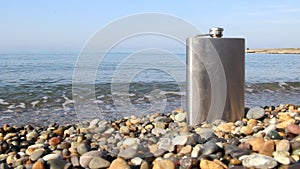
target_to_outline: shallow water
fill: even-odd
[[[7,52],[5,53],[0,53],[0,125],[6,123],[19,125],[29,123],[36,125],[46,125],[53,122],[64,123],[73,123],[94,118],[99,118],[112,119],[132,115],[142,115],[154,112],[163,112],[167,113],[178,107],[185,107],[186,96],[185,87],[185,54],[176,54],[177,60],[168,61],[163,59],[165,56],[154,57],[150,57],[142,53],[141,58],[123,67],[119,74],[120,77],[126,77],[130,74],[131,79],[125,79],[127,83],[111,83],[113,79],[117,77],[114,73],[120,68],[130,53],[108,53],[99,66],[95,79],[95,84],[79,87],[72,84],[73,73],[78,53],[74,52],[47,52],[21,53]],[[248,107],[285,104],[285,103],[300,104],[300,55],[287,55],[247,54],[245,69],[246,69],[245,104]],[[149,69],[137,72],[136,70],[142,70],[142,65],[152,64],[159,63],[172,72],[172,75],[157,69]],[[78,97],[84,104],[79,104],[74,106],[74,97]],[[91,104],[96,105],[96,109]],[[82,93],[84,97],[80,98]],[[94,85],[95,91],[92,90]]]

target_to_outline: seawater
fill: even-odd
[[[185,53],[175,53],[176,59],[172,60],[164,59],[164,54],[154,57],[154,54],[141,53],[135,60],[124,65],[127,59],[130,59],[131,52],[117,52],[107,53],[97,68],[96,73],[93,80],[94,83],[74,87],[73,83],[74,71],[79,54],[78,52],[52,52],[0,52],[0,125],[5,123],[22,125],[21,124],[45,125],[56,122],[59,123],[75,123],[82,120],[88,120],[94,118],[101,118],[111,120],[125,116],[136,115],[143,115],[155,112],[167,113],[178,107],[185,107],[186,96],[185,85],[186,78]],[[296,104],[300,104],[300,55],[294,54],[246,54],[245,63],[245,105],[248,107],[285,104],[287,103]],[[82,90],[85,97],[81,98],[84,102],[83,112],[79,114],[74,105],[74,91],[79,91],[78,96]],[[152,65],[154,69],[143,69],[143,65]],[[90,108],[89,103],[99,106],[97,110]],[[122,102],[118,105],[118,100],[127,100],[129,102]],[[85,89],[89,86],[93,86],[90,91]],[[116,82],[115,79],[121,77],[121,81]],[[164,70],[159,67],[163,65]],[[87,64],[86,69],[90,69]]]

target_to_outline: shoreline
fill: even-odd
[[[241,168],[265,168],[300,167],[300,105],[285,104],[277,107],[267,106],[263,108],[255,107],[248,110],[243,119],[233,122],[218,120],[212,123],[203,123],[197,126],[187,126],[187,113],[182,109],[178,108],[167,114],[156,113],[140,117],[132,116],[110,121],[95,119],[90,121],[77,124],[62,125],[54,124],[43,127],[33,127],[29,125],[20,127],[5,125],[0,128],[0,168],[30,168],[34,169],[61,168],[106,168],[110,169],[121,168],[129,169],[138,168],[144,169],[183,168],[210,168],[225,169],[234,167]]]
[[[246,49],[245,52],[248,53],[266,54],[300,54],[300,48],[271,48],[269,49]]]

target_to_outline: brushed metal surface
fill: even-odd
[[[214,38],[192,37],[187,39],[187,111],[189,115],[188,119],[189,125],[197,125],[205,121],[208,122],[212,122],[218,119],[229,121],[235,121],[241,119],[244,113],[244,106],[245,62],[245,41],[241,38]]]

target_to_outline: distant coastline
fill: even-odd
[[[251,53],[266,54],[300,54],[300,48],[271,48],[269,49],[246,49],[246,53]]]

